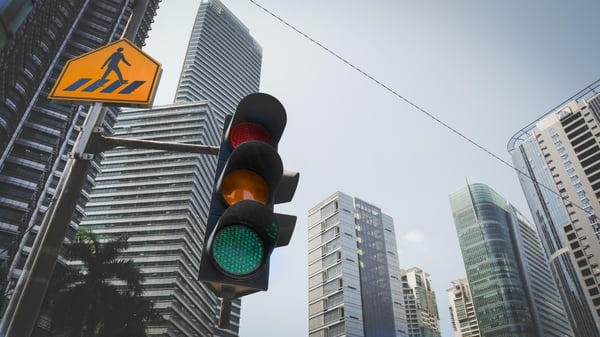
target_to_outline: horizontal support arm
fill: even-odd
[[[91,147],[88,151],[95,154],[117,147],[137,148],[152,149],[170,151],[194,153],[204,154],[217,155],[219,151],[219,147],[215,146],[169,142],[123,138],[106,136],[96,133],[93,141],[90,146]]]

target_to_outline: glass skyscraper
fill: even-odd
[[[407,326],[393,220],[377,207],[359,199],[337,192],[309,210],[309,337],[360,336],[408,336]]]
[[[574,330],[577,336],[600,336],[600,226],[597,214],[600,208],[600,118],[600,80],[584,89],[514,135],[509,142],[508,146],[532,215],[547,255]]]
[[[534,228],[514,207],[488,186],[481,184],[471,184],[450,195],[450,203],[466,270],[481,335],[487,337],[502,336],[521,337],[574,336],[550,269],[538,235]]]
[[[144,295],[149,297],[166,320],[147,324],[148,336],[238,336],[241,301],[236,299],[232,305],[232,315],[229,329],[217,329],[216,324],[219,303],[216,296],[197,279],[216,164],[216,156],[137,149],[116,149],[107,152],[86,210],[87,217],[82,220],[82,227],[92,230],[104,239],[123,233],[130,234],[130,247],[121,257],[133,260],[145,274]],[[201,1],[186,54],[174,104],[150,109],[124,110],[115,125],[115,135],[143,139],[219,146],[226,114],[234,114],[237,103],[247,95],[258,91],[259,87],[262,50],[249,34],[249,30],[226,8],[217,0]]]
[[[47,96],[66,61],[121,38],[134,11],[144,15],[133,43],[143,47],[160,0],[142,1],[100,0],[96,1],[68,0],[23,1],[3,1],[0,5],[1,34],[9,34],[0,38],[0,156],[0,260],[9,267],[11,278],[16,279],[20,274],[43,217],[50,203],[77,135],[77,127],[81,126],[90,106],[48,100]],[[94,161],[76,208],[69,231],[71,237],[76,230],[101,160],[99,155]],[[104,125],[106,131],[111,132],[119,109],[110,107]]]

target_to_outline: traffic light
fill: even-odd
[[[265,93],[256,93],[247,96],[240,101],[235,113],[226,124],[221,142],[199,273],[199,280],[203,281],[219,296],[224,299],[224,306],[228,305],[230,300],[259,291],[268,290],[269,258],[274,248],[287,245],[293,232],[296,220],[296,216],[274,213],[273,204],[292,201],[299,178],[299,173],[284,171],[282,161],[276,149],[287,121],[285,109],[277,99]]]

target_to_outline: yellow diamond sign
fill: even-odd
[[[62,100],[100,102],[109,103],[143,105],[147,106],[152,104],[161,73],[161,65],[128,40],[122,39],[67,61],[48,97],[51,99]]]

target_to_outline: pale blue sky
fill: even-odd
[[[241,337],[277,336],[302,337],[308,336],[307,301],[307,210],[337,190],[372,203],[394,218],[401,268],[420,267],[430,274],[437,296],[443,337],[453,337],[446,292],[452,280],[466,276],[447,196],[463,186],[466,180],[488,184],[530,217],[515,172],[443,127],[273,18],[247,0],[221,0],[243,22],[263,48],[261,91],[269,93],[281,100],[288,112],[288,126],[279,146],[286,169],[299,171],[302,178],[295,197],[290,204],[278,206],[277,211],[297,214],[298,222],[291,244],[274,251],[269,291],[246,296],[242,302]],[[400,94],[505,160],[511,161],[505,146],[513,134],[599,77],[600,48],[599,0],[518,0],[496,1],[470,0],[392,0],[368,1],[346,0],[255,0],[264,6]],[[172,102],[193,21],[199,4],[198,0],[163,0],[145,51],[163,64],[163,73],[155,104],[168,104]]]

